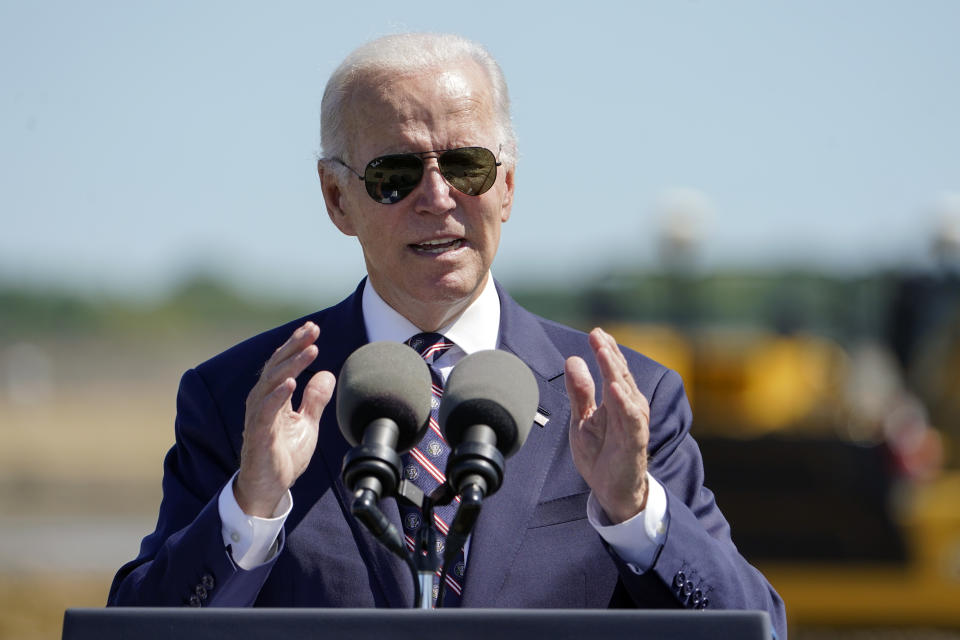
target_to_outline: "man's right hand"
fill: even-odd
[[[240,469],[234,484],[234,492],[238,505],[248,515],[267,518],[272,517],[279,502],[308,465],[317,443],[319,420],[334,391],[335,377],[328,371],[317,372],[306,385],[299,410],[293,411],[291,399],[296,386],[295,378],[317,357],[318,349],[314,343],[320,334],[318,325],[308,321],[294,332],[284,344],[278,348],[266,363],[258,381],[247,396]]]

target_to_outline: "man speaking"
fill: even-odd
[[[540,405],[527,442],[511,460],[502,488],[488,499],[462,557],[444,585],[444,604],[468,607],[671,607],[767,610],[780,637],[786,637],[782,601],[767,582],[734,548],[728,525],[703,482],[701,455],[689,432],[691,415],[678,374],[620,346],[600,328],[585,334],[534,316],[517,305],[490,275],[502,228],[512,213],[517,153],[506,84],[499,66],[482,47],[458,37],[414,34],[380,38],[352,52],[329,79],[322,102],[320,178],[328,215],[338,230],[359,240],[368,274],[351,296],[338,305],[247,340],[184,374],[178,394],[175,444],[165,459],[162,502],[156,530],[143,540],[139,556],[118,571],[108,599],[114,605],[405,607],[413,600],[408,569],[350,516],[351,496],[340,480],[341,461],[349,448],[338,427],[331,400],[343,361],[360,346],[373,341],[405,342],[418,349],[433,370],[438,394],[452,368],[467,355],[494,347],[518,355],[534,372]],[[405,477],[442,480],[447,445],[433,428],[403,460]],[[422,523],[387,499],[382,507],[411,540]],[[305,251],[322,250],[313,238],[291,237]],[[437,514],[438,530],[450,524]]]

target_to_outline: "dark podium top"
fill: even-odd
[[[768,614],[762,611],[614,610],[566,610],[444,609],[440,610],[336,609],[121,608],[85,609],[67,609],[64,619],[62,640],[162,640],[218,639],[241,640],[257,638],[381,640],[389,639],[454,638],[461,640],[527,640],[531,638],[611,640],[615,639],[700,640],[734,639],[741,640],[770,640],[772,633]]]

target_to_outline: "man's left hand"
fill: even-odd
[[[647,495],[647,449],[649,441],[649,405],[647,399],[638,389],[624,357],[612,336],[597,327],[589,334],[589,342],[599,365],[603,383],[600,407],[595,402],[595,383],[583,359],[574,355],[566,360],[565,381],[571,407],[569,437],[574,463],[608,517],[614,525],[633,517],[645,508]]]

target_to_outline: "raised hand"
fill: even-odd
[[[600,407],[595,402],[595,383],[584,360],[576,355],[567,359],[565,369],[565,382],[571,405],[571,418],[569,436],[574,463],[611,522],[618,523],[631,518],[645,508],[647,493],[646,471],[649,436],[649,405],[647,399],[638,389],[619,348],[612,336],[597,327],[590,333],[589,342],[599,365],[603,383]]]
[[[314,343],[321,332],[316,324],[309,321],[295,331],[285,343],[277,349],[265,364],[259,379],[247,397],[240,469],[234,487],[237,503],[247,515],[271,518],[279,502],[307,466],[316,446],[320,416],[333,395],[335,377],[328,371],[317,372],[306,385],[299,410],[295,412],[290,401],[296,386],[295,378],[317,357],[318,349]]]

